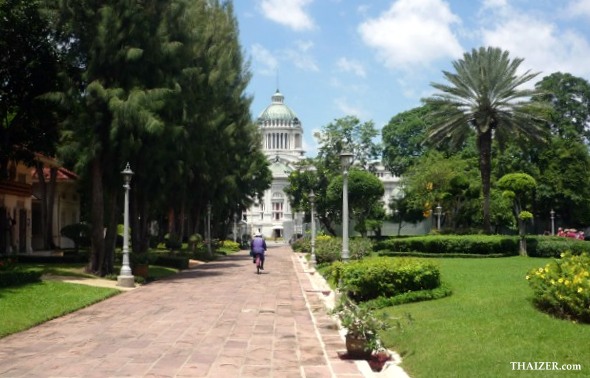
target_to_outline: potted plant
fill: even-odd
[[[143,277],[144,279],[148,277],[149,273],[149,264],[152,263],[152,259],[149,253],[130,253],[130,260],[132,272],[133,275]]]
[[[384,349],[378,336],[378,331],[388,329],[389,325],[384,318],[380,318],[376,316],[367,308],[357,305],[347,297],[343,296],[335,308],[332,313],[337,316],[342,326],[346,331],[345,339],[348,357],[355,359],[369,359],[372,355],[374,351],[383,351]]]

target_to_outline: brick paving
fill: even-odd
[[[258,276],[246,251],[184,271],[173,277],[142,286],[76,312],[0,340],[0,377],[221,377],[350,378],[367,376],[363,362],[341,360],[338,356],[346,347],[334,321],[327,315],[323,297],[334,294],[317,287],[317,279],[299,254],[292,252],[289,246],[270,244],[264,273]]]

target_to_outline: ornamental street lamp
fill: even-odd
[[[550,211],[551,225],[551,235],[555,236],[555,221],[554,223],[555,217],[555,212],[552,208]]]
[[[311,206],[311,263],[314,268],[316,264],[315,245],[315,195],[313,191],[314,190],[312,190],[309,195],[309,199]]]
[[[353,160],[353,155],[351,152],[343,151],[340,155],[340,160],[343,171],[343,206],[342,215],[343,219],[342,230],[342,259],[345,263],[349,258],[349,228],[348,223],[349,219],[348,202],[348,177],[349,169],[352,164]]]
[[[117,286],[126,287],[134,287],[134,278],[131,272],[129,261],[129,198],[130,182],[134,173],[130,168],[129,162],[127,163],[125,169],[120,173],[123,175],[124,183],[123,188],[125,189],[124,208],[123,246],[123,259],[120,274],[117,279]]]
[[[441,222],[442,208],[439,203],[436,208],[437,222],[437,230],[439,230],[440,232]]]

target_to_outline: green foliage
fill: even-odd
[[[342,247],[342,243],[341,239],[333,237],[325,236],[317,236],[315,244],[315,250],[316,260],[317,264],[331,263],[340,260],[341,256]]]
[[[88,247],[90,244],[90,226],[86,223],[77,223],[64,226],[60,231],[61,235],[70,239],[74,242],[76,250],[82,247]]]
[[[365,345],[366,351],[376,351],[383,348],[377,332],[387,330],[392,326],[387,322],[387,317],[383,314],[379,317],[366,307],[358,305],[351,300],[347,296],[342,296],[337,304],[331,312],[332,315],[336,315],[339,319],[342,326],[346,329],[347,335],[353,338],[366,340],[367,344]]]
[[[342,250],[342,239],[324,235],[318,235],[316,238],[315,248],[316,260],[317,264],[332,263],[341,260]],[[349,241],[349,258],[352,260],[359,260],[371,254],[373,250],[373,242],[367,238],[351,238]]]
[[[527,236],[527,250],[529,256],[538,257],[559,257],[563,252],[568,251],[575,255],[578,255],[584,253],[590,253],[590,243],[585,241],[571,238],[543,236]]]
[[[398,114],[390,119],[388,124],[383,127],[382,132],[382,138],[384,147],[383,154],[383,163],[395,176],[402,177],[406,172],[425,152],[427,148],[424,144],[428,124],[426,120],[428,114],[432,110],[427,106],[422,106]]]
[[[440,275],[438,267],[433,263],[423,259],[407,258],[397,258],[378,257],[349,262],[342,267],[341,277],[343,286],[350,297],[356,301],[365,301],[383,296],[389,297],[412,291],[429,290],[440,286]]]
[[[217,251],[221,252],[232,253],[240,251],[240,244],[231,240],[221,240],[217,249]]]
[[[543,267],[531,270],[526,277],[534,293],[533,301],[539,308],[556,316],[586,323],[590,323],[590,255],[585,253],[577,256],[567,252],[561,255],[561,259],[554,260]]]
[[[178,235],[174,234],[167,234],[165,237],[165,247],[170,250],[178,250],[182,248],[182,241]]]
[[[10,270],[0,270],[0,288],[5,287],[22,285],[41,281],[42,271],[37,269],[30,269],[26,270],[16,269],[12,269]]]
[[[433,289],[416,291],[412,291],[389,297],[382,296],[362,303],[362,305],[372,309],[379,309],[404,304],[439,299],[452,295],[452,290],[443,284],[440,286]]]
[[[420,252],[434,254],[463,254],[486,255],[514,255],[518,254],[519,243],[518,238],[510,236],[492,235],[434,235],[432,236],[422,236],[403,238],[392,238],[379,242],[375,247],[376,250],[384,250],[398,252]]]
[[[490,197],[492,164],[491,159],[494,138],[501,147],[513,139],[520,138],[535,141],[543,141],[545,132],[542,127],[546,122],[542,116],[541,108],[546,108],[545,104],[537,102],[531,104],[530,99],[538,91],[525,89],[515,89],[534,78],[538,74],[529,72],[518,74],[518,69],[523,60],[519,58],[510,59],[509,52],[496,47],[480,47],[464,54],[463,58],[453,62],[454,72],[444,70],[443,74],[448,83],[444,84],[435,83],[431,85],[439,92],[423,101],[435,109],[431,114],[431,126],[428,131],[428,140],[435,145],[448,144],[456,148],[462,147],[468,137],[475,132],[479,153],[483,198],[483,228],[486,233],[491,231]]]
[[[311,252],[311,238],[309,237],[302,237],[295,240],[295,241],[291,243],[291,248],[292,248],[294,252]]]

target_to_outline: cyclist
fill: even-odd
[[[253,263],[256,263],[256,254],[260,255],[260,259],[261,263],[260,269],[263,270],[265,258],[265,253],[267,249],[266,243],[262,236],[261,232],[257,232],[252,240],[250,244],[251,246],[251,255],[253,258]]]

